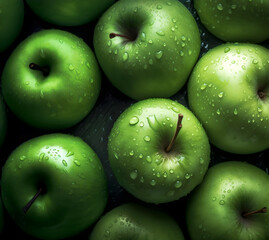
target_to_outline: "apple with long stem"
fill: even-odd
[[[194,0],[194,6],[197,11],[201,21],[210,32],[217,37],[225,41],[234,42],[250,42],[257,43],[269,39],[269,32],[268,28],[269,20],[268,16],[269,8],[269,1],[247,0],[228,1],[216,0],[215,1],[209,0]]]
[[[22,28],[24,20],[24,1],[22,0],[1,0],[0,3],[0,52],[2,52],[8,48],[15,40],[18,36]]]
[[[192,240],[199,240],[203,239],[210,240],[269,240],[269,215],[267,210],[269,206],[269,192],[268,188],[269,180],[269,176],[261,169],[251,164],[233,161],[229,161],[215,165],[209,169],[203,181],[189,196],[187,203],[186,218],[187,228]]]
[[[4,99],[8,106],[17,117],[29,125],[37,128],[54,130],[67,128],[76,124],[84,118],[92,109],[98,98],[101,86],[101,78],[99,68],[93,52],[84,41],[73,34],[65,31],[52,29],[53,30],[43,30],[31,35],[17,46],[7,61],[2,74],[2,90]]]
[[[59,134],[55,133],[34,138],[25,142],[18,147],[11,153],[4,166],[2,172],[2,199],[5,207],[15,223],[17,223],[21,229],[30,235],[42,239],[62,239],[76,235],[90,226],[100,217],[106,205],[108,192],[105,172],[98,157],[91,147],[80,138],[65,134]]]
[[[176,93],[185,83],[200,53],[200,33],[194,18],[189,11],[183,4],[176,0],[167,1],[159,0],[140,0],[134,1],[124,0],[117,2],[106,11],[99,20],[95,28],[93,42],[96,55],[102,69],[112,84],[119,90],[131,98],[139,100],[151,97],[169,97]]]
[[[89,240],[102,240],[106,239],[115,240],[138,239],[157,240],[184,240],[184,237],[180,228],[175,220],[165,212],[157,208],[150,205],[144,205],[136,203],[126,203],[115,208],[106,213],[97,223],[94,228],[89,237]]]
[[[69,0],[25,0],[33,12],[41,18],[47,22],[62,26],[76,26],[84,24],[97,19],[109,6],[113,4],[115,0],[81,0],[77,1]]]
[[[206,53],[199,61],[195,67],[190,77],[188,85],[188,98],[190,108],[203,125],[212,144],[225,151],[240,154],[249,154],[262,151],[269,148],[269,50],[259,45],[247,43],[228,43],[217,46]]]
[[[110,163],[113,171],[120,185],[137,198],[146,202],[155,203],[162,203],[174,201],[186,195],[201,182],[206,171],[210,160],[210,147],[207,136],[199,121],[187,108],[175,101],[168,99],[148,99],[137,102],[125,110],[116,121],[110,133],[108,143],[108,154]]]

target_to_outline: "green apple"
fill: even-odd
[[[160,0],[138,0],[134,1],[122,0],[117,2],[104,13],[95,28],[93,42],[97,58],[104,72],[113,85],[127,96],[139,100],[152,97],[169,97],[176,93],[185,83],[198,57],[200,50],[200,33],[194,18],[185,6],[177,0],[166,1]]]
[[[5,106],[3,102],[2,96],[0,96],[0,147],[2,146],[5,139],[6,134],[7,130],[7,119]]]
[[[98,221],[90,235],[89,240],[102,240],[106,239],[113,240],[124,240],[128,239],[145,240],[184,240],[184,237],[180,228],[174,219],[167,214],[166,212],[162,211],[155,207],[134,203],[126,203],[115,208],[108,212]]]
[[[239,44],[231,44],[227,43],[216,47],[212,49],[201,58],[195,67],[189,81],[188,90],[188,97],[190,107],[203,125],[212,144],[225,151],[240,154],[250,154],[268,149],[269,145],[269,50],[259,45],[243,43]]]
[[[112,5],[115,0],[81,0],[77,1],[71,0],[26,0],[31,9],[41,18],[46,21],[57,25],[66,26],[75,26],[84,24],[97,19],[110,5]]]
[[[23,41],[13,52],[9,58],[4,68],[2,76],[2,90],[4,99],[9,107],[19,119],[36,128],[49,129],[62,129],[70,127],[82,120],[91,110],[95,104],[100,91],[101,79],[99,68],[97,62],[93,53],[83,40],[68,32],[60,30],[44,30],[33,34]]]
[[[65,134],[59,134],[55,133],[37,137],[29,140],[20,145],[11,153],[2,170],[2,199],[5,207],[12,218],[20,227],[24,231],[30,235],[42,239],[63,239],[77,234],[91,225],[100,217],[106,205],[107,199],[107,186],[105,173],[101,163],[98,157],[88,144],[85,143],[81,138]]]
[[[200,240],[204,239],[209,240],[269,240],[269,214],[266,212],[269,205],[269,191],[268,187],[269,183],[269,176],[261,169],[251,164],[240,162],[230,161],[218,164],[209,169],[203,181],[191,194],[187,202],[186,217],[187,228],[192,240]]]
[[[22,0],[0,0],[0,52],[4,51],[5,50],[12,44],[19,34],[23,25],[24,17],[24,1]]]
[[[2,202],[0,197],[0,237],[3,231],[4,221],[3,207]]]
[[[196,186],[202,181],[203,177],[207,170],[210,159],[210,147],[206,133],[197,119],[187,108],[175,101],[168,99],[152,99],[142,100],[134,104],[125,110],[116,121],[110,133],[108,143],[108,157],[114,174],[119,184],[135,197],[146,202],[155,203],[162,203],[174,201],[186,195]]]
[[[217,0],[194,0],[194,6],[197,11],[201,21],[210,32],[217,37],[225,41],[236,42],[251,42],[255,43],[265,41],[263,40],[269,39],[269,30],[268,26],[269,22],[269,0],[231,0],[227,1]]]

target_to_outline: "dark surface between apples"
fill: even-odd
[[[111,171],[107,157],[107,138],[114,122],[121,113],[135,101],[125,96],[114,88],[103,74],[101,93],[95,106],[89,115],[77,125],[61,132],[79,136],[90,145],[100,158],[107,174],[109,189],[109,199],[105,212],[123,203],[134,201],[138,201],[119,186]],[[93,49],[92,41],[93,35],[93,30],[96,22],[77,27],[59,27],[55,25],[49,24],[41,20],[35,15],[31,11],[25,3],[25,16],[23,28],[17,40],[11,46],[8,50],[1,54],[0,61],[0,73],[1,75],[5,63],[12,51],[17,45],[20,42],[33,32],[45,29],[57,28],[71,32],[84,39],[85,42]],[[49,133],[48,131],[43,131],[29,127],[24,124],[19,120],[7,109],[8,123],[8,129],[6,138],[4,144],[0,150],[0,166],[2,167],[10,153],[19,145],[25,141],[34,137]],[[210,166],[214,165],[219,162],[232,160],[239,161],[246,161],[262,169],[268,173],[269,163],[269,150],[260,153],[248,155],[237,155],[228,153],[220,150],[212,146],[211,161]],[[191,0],[180,0],[191,12],[197,21],[201,33],[202,43],[200,56],[207,51],[224,42],[209,34],[201,24]],[[185,215],[184,210],[187,197],[174,202],[160,205],[158,206],[164,209],[176,219],[185,236],[186,240],[190,239],[185,226]],[[35,239],[27,235],[16,226],[5,211],[5,223],[3,236],[1,236],[1,240],[18,239],[34,240]],[[187,84],[175,95],[170,98],[175,100],[188,107],[187,96],[186,98]],[[86,240],[91,230],[91,228],[70,239],[71,240]],[[269,40],[260,44],[269,48]]]

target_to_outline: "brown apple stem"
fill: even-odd
[[[44,76],[48,76],[49,72],[49,68],[47,67],[42,67],[37,64],[33,63],[30,63],[29,66],[29,68],[33,70],[37,70],[42,72]]]
[[[43,188],[39,188],[38,192],[34,195],[32,199],[27,203],[23,209],[24,213],[26,214],[29,209],[35,201],[43,192],[44,191]]]
[[[122,37],[127,39],[131,41],[130,37],[126,35],[114,33],[110,33],[109,35],[110,39],[114,38],[115,37]]]
[[[182,114],[178,114],[178,120],[177,124],[176,131],[171,141],[167,147],[165,148],[165,152],[169,153],[170,152],[175,141],[181,128],[182,128],[182,122],[183,116]]]
[[[247,217],[254,214],[261,213],[266,213],[267,212],[267,208],[265,207],[262,208],[258,210],[245,213],[244,212],[242,216],[244,217]]]
[[[264,91],[260,90],[258,92],[258,96],[262,99],[264,99],[266,97],[266,93]]]

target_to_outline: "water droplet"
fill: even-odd
[[[238,111],[235,107],[233,114],[234,112],[234,115],[238,115]]]
[[[131,156],[135,155],[134,154],[134,151],[132,149],[129,154]]]
[[[152,65],[153,63],[153,59],[149,59],[149,64]]]
[[[112,41],[110,39],[107,44],[107,46],[111,47],[110,46],[112,45]]]
[[[40,56],[41,58],[45,58],[45,53],[43,49],[40,49]]]
[[[162,5],[157,5],[157,9],[162,9]]]
[[[74,153],[68,150],[68,151],[65,156],[68,157],[72,156],[73,154],[74,156]]]
[[[236,4],[232,4],[234,5],[231,5],[231,9],[236,9],[237,5]]]
[[[259,106],[258,108],[258,112],[262,112],[262,110]]]
[[[176,181],[175,185],[174,183],[175,188],[180,188],[182,186],[182,182],[178,180],[179,181]]]
[[[216,197],[213,197],[212,200],[215,201],[216,201]]]
[[[141,34],[141,41],[146,41],[146,35],[143,31]]]
[[[62,45],[63,44],[63,40],[61,39],[59,39],[59,41]]]
[[[153,178],[150,183],[151,186],[155,186],[156,184],[156,182]]]
[[[135,125],[139,122],[139,118],[135,116],[136,117],[132,117],[129,122],[129,124],[133,126],[134,125]]]
[[[126,51],[123,55],[123,60],[124,62],[128,60],[129,56],[129,55]]]
[[[224,50],[225,53],[229,52],[230,50],[229,46],[228,48],[227,46]]]
[[[140,160],[141,159],[143,158],[143,154],[141,152],[139,155]]]
[[[220,2],[217,6],[217,9],[221,11],[223,10],[223,6]]]
[[[203,85],[201,85],[200,89],[203,90],[205,90],[207,86],[206,82],[205,84],[204,82]]]
[[[151,164],[152,160],[150,156],[148,156],[147,155],[146,160],[149,164],[150,162]]]
[[[220,200],[219,203],[220,205],[224,205],[225,203],[225,201],[224,200]]]
[[[204,162],[205,162],[203,158],[200,158],[200,164],[204,164]]]
[[[162,31],[157,31],[156,33],[160,36],[164,36],[166,34]]]
[[[25,157],[24,155],[19,158],[22,162],[23,161],[26,159],[26,155]]]
[[[217,109],[216,113],[219,115],[221,114],[220,109]]]
[[[78,160],[74,160],[75,165],[80,166],[81,164]]]
[[[65,166],[67,166],[68,165],[66,161],[64,160],[62,160],[62,164]]]
[[[68,68],[69,68],[70,71],[73,71],[74,69],[74,67],[71,63]]]
[[[208,68],[208,66],[205,66],[203,70],[206,71]]]
[[[220,92],[218,95],[219,98],[222,98],[224,94],[223,92]]]
[[[148,142],[152,139],[148,136],[145,136],[144,139],[144,141]]]
[[[133,181],[134,180],[136,179],[138,175],[137,170],[135,170],[130,173],[130,177]]]
[[[169,171],[170,174],[173,174],[174,172],[173,168],[172,170],[171,168]]]
[[[255,64],[259,63],[258,62],[258,60],[257,59],[253,59],[252,63]]]
[[[163,55],[163,51],[159,50],[161,51],[156,52],[155,56],[157,59],[161,59]]]
[[[186,173],[185,175],[185,179],[190,179],[191,175],[192,174]]]

